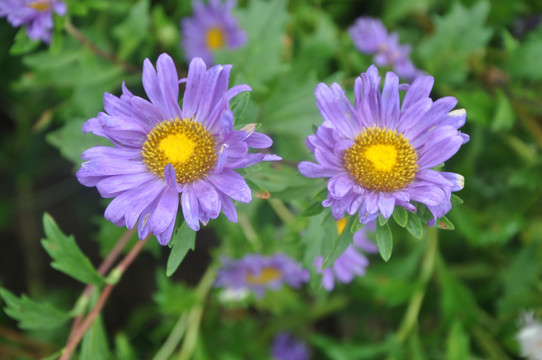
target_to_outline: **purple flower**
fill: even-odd
[[[96,186],[103,198],[114,198],[105,211],[105,217],[117,225],[132,228],[138,223],[139,238],[143,239],[150,233],[155,234],[160,244],[166,245],[171,237],[179,204],[179,193],[184,218],[189,227],[196,231],[211,219],[217,218],[221,210],[231,222],[237,222],[237,214],[232,200],[248,203],[251,199],[251,192],[244,179],[234,169],[243,168],[264,161],[281,159],[277,156],[260,153],[247,153],[250,147],[262,149],[272,146],[272,140],[265,135],[254,131],[255,125],[249,125],[239,130],[233,130],[234,119],[228,101],[241,92],[252,90],[246,85],[238,85],[228,90],[228,85],[231,65],[217,65],[208,70],[200,58],[193,59],[189,67],[187,78],[179,80],[173,60],[165,53],[158,58],[156,70],[147,58],[143,63],[143,86],[151,102],[134,95],[123,85],[120,99],[108,93],[104,94],[104,111],[83,124],[83,132],[90,132],[109,139],[114,147],[97,146],[86,150],[81,157],[86,160],[77,173],[78,180],[85,186]],[[186,83],[182,109],[178,105],[179,83]]]
[[[208,64],[212,64],[213,60],[212,51],[226,47],[231,50],[235,49],[244,45],[247,40],[247,35],[239,26],[236,18],[231,14],[231,10],[235,5],[235,0],[228,0],[223,3],[219,0],[210,0],[208,4],[206,5],[199,1],[194,1],[194,17],[181,20],[181,27],[182,45],[188,62],[194,57],[201,57]]]
[[[411,51],[410,45],[399,45],[399,35],[395,33],[389,33],[380,20],[367,17],[359,17],[356,21],[348,30],[357,49],[362,53],[374,55],[373,61],[376,65],[381,67],[392,66],[395,73],[401,77],[411,80],[419,76],[425,75],[424,72],[417,69],[411,61],[409,56]]]
[[[258,254],[252,255],[245,255],[242,259],[236,260],[222,259],[222,268],[219,272],[217,277],[216,286],[235,290],[251,290],[259,297],[264,295],[265,289],[276,290],[280,289],[285,282],[292,287],[298,288],[309,280],[309,274],[308,270],[303,269],[299,264],[284,254],[278,254],[268,257]]]
[[[272,351],[272,358],[275,360],[307,360],[310,358],[308,350],[306,344],[300,341],[289,333],[287,332],[279,332],[275,337],[273,342]]]
[[[323,261],[323,256],[316,257],[314,263],[318,273],[322,274],[322,284],[325,289],[329,291],[333,290],[335,285],[335,278],[338,282],[345,283],[350,283],[356,275],[361,276],[365,274],[369,261],[360,250],[371,253],[375,253],[378,250],[375,244],[366,236],[367,230],[374,231],[377,223],[373,222],[353,234],[353,245],[350,245],[335,261],[332,266],[325,269],[321,268]],[[339,234],[341,234],[346,224],[346,219],[343,218],[337,221],[337,226]]]
[[[29,38],[33,40],[40,39],[49,45],[51,37],[51,31],[53,27],[53,11],[62,16],[66,13],[66,7],[65,3],[59,0],[0,0],[0,17],[7,17],[8,22],[10,22],[12,26],[17,27],[27,24],[26,32]]]
[[[323,207],[330,207],[334,219],[340,219],[347,213],[351,215],[358,213],[360,222],[367,224],[381,215],[388,219],[396,206],[401,206],[412,212],[417,211],[412,201],[425,204],[434,216],[428,225],[434,225],[436,219],[445,215],[451,209],[450,194],[463,188],[464,180],[461,175],[447,172],[438,172],[431,169],[451,158],[470,137],[457,130],[465,124],[466,113],[463,109],[452,111],[458,101],[453,97],[446,97],[433,101],[429,96],[434,81],[431,76],[423,76],[416,79],[411,86],[405,84],[399,85],[398,76],[391,72],[386,74],[382,92],[380,91],[381,79],[374,64],[355,81],[355,106],[351,105],[340,86],[335,83],[330,87],[322,83],[318,85],[315,91],[318,107],[325,120],[314,135],[307,137],[306,144],[315,155],[317,163],[303,162],[299,164],[300,173],[308,177],[329,177],[327,199],[322,202]],[[399,90],[407,90],[401,105]]]

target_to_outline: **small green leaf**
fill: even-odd
[[[169,278],[177,269],[188,252],[189,249],[194,250],[195,244],[196,232],[191,229],[186,223],[183,223],[181,227],[177,229],[173,237],[173,244],[167,263],[166,274]]]
[[[321,267],[324,269],[332,265],[337,258],[341,255],[352,242],[352,234],[348,231],[343,231],[340,235],[339,234],[333,243],[329,252],[325,257]],[[351,229],[354,222],[358,220],[356,216],[351,216],[348,221],[344,229]]]
[[[451,195],[451,200],[452,206],[456,206],[460,205],[464,203],[463,199],[458,196],[454,194]]]
[[[393,236],[388,224],[381,225],[377,223],[376,236],[376,240],[379,252],[383,260],[387,262],[390,258],[392,253],[393,247]]]
[[[324,209],[321,203],[321,201],[319,201],[312,204],[300,214],[300,216],[307,217],[308,217],[320,214]]]
[[[124,18],[124,21],[115,26],[112,30],[113,36],[119,41],[120,47],[117,51],[118,56],[122,59],[127,59],[143,43],[148,35],[148,30],[150,23],[150,4],[149,0],[139,0],[131,6],[129,11]]]
[[[22,55],[27,53],[37,48],[41,42],[38,40],[32,40],[27,36],[26,31],[26,26],[21,28],[20,28],[16,35],[15,34],[14,42],[9,51],[11,55]]]
[[[437,220],[436,224],[440,229],[447,230],[454,230],[455,228],[455,227],[451,221],[445,216]]]
[[[85,334],[82,340],[81,346],[81,350],[80,359],[83,360],[103,359],[106,360],[111,359],[111,353],[108,345],[107,338],[103,323],[101,316],[99,316],[92,325]]]
[[[245,91],[235,96],[230,102],[231,111],[232,111],[234,115],[235,123],[244,123],[243,118],[244,120],[244,116],[250,97],[250,92]]]
[[[380,213],[378,216],[378,222],[380,226],[384,226],[388,222],[388,218],[384,218]]]
[[[365,227],[365,224],[362,223],[358,221],[354,221],[350,230],[351,233],[353,234],[362,229]]]
[[[38,329],[43,330],[56,328],[64,324],[70,317],[68,313],[59,310],[48,303],[33,301],[25,295],[18,297],[13,294],[4,288],[0,288],[0,295],[5,303],[4,311],[5,311],[7,315],[18,321],[20,328],[28,330],[34,330]]]
[[[328,193],[328,191],[327,187],[326,187],[321,190],[315,195],[314,195],[313,199],[316,201],[320,201],[320,202],[324,201],[327,197]]]
[[[393,213],[393,217],[395,221],[399,226],[404,227],[406,226],[408,219],[408,215],[407,211],[404,207],[400,206],[396,206]]]
[[[54,220],[49,214],[45,213],[43,217],[43,222],[46,238],[42,240],[42,245],[53,260],[50,266],[86,284],[102,285],[105,282],[103,277],[97,272],[90,261],[81,251],[77,245],[73,236],[66,236],[58,227]]]
[[[418,215],[414,213],[408,213],[408,218],[406,226],[407,231],[411,234],[418,239],[421,239],[423,231],[421,221]]]

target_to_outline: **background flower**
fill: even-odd
[[[10,22],[12,26],[17,27],[27,25],[26,31],[29,38],[35,40],[40,39],[47,44],[50,43],[51,33],[53,26],[53,11],[62,16],[66,14],[66,7],[65,3],[59,0],[2,0],[0,3],[0,17],[7,17],[8,22]]]
[[[306,144],[315,155],[318,164],[303,161],[299,165],[300,172],[307,177],[329,177],[327,199],[322,202],[324,207],[330,206],[334,219],[341,219],[346,212],[351,215],[358,213],[360,222],[367,223],[375,219],[380,214],[386,218],[391,216],[395,206],[402,206],[411,211],[417,211],[412,201],[424,203],[434,216],[429,223],[433,226],[436,219],[445,215],[451,209],[450,194],[463,188],[463,176],[454,173],[440,172],[431,169],[447,160],[456,153],[462,144],[468,141],[469,137],[456,130],[465,124],[466,111],[451,111],[458,101],[452,97],[445,97],[434,102],[429,96],[433,83],[433,78],[429,76],[417,78],[410,87],[401,85],[397,76],[391,72],[387,73],[382,92],[380,92],[381,79],[375,66],[371,66],[366,73],[357,78],[354,87],[356,98],[354,107],[350,104],[339,85],[335,83],[330,87],[322,83],[317,86],[315,93],[318,107],[324,119],[316,134],[308,136]],[[408,88],[402,104],[400,104],[399,90]]]
[[[201,57],[206,64],[213,64],[213,59],[212,52],[215,50],[225,48],[232,50],[242,46],[246,43],[247,37],[246,33],[239,27],[237,19],[231,14],[231,10],[235,7],[235,0],[227,0],[223,2],[220,0],[210,0],[208,4],[204,4],[200,1],[193,2],[194,12],[193,18],[186,18],[181,20],[181,33],[182,39],[181,43],[188,61],[195,57]]]
[[[303,269],[299,264],[284,254],[278,254],[268,257],[258,254],[249,254],[238,260],[231,260],[224,258],[222,261],[222,268],[219,272],[216,282],[216,286],[236,290],[248,289],[254,292],[259,297],[263,296],[266,289],[277,290],[281,288],[283,284],[287,284],[292,287],[298,288],[309,280],[309,274],[308,270]]]
[[[132,228],[137,222],[139,238],[144,238],[150,233],[155,234],[162,246],[169,242],[174,228],[180,193],[183,214],[186,222],[193,230],[199,230],[200,222],[205,224],[211,219],[215,219],[222,211],[230,221],[237,222],[237,214],[232,199],[241,202],[251,202],[251,192],[244,179],[234,169],[243,168],[265,160],[278,160],[276,156],[259,153],[248,153],[249,147],[268,148],[272,143],[270,138],[254,131],[255,126],[248,126],[240,130],[233,130],[233,114],[229,108],[229,100],[241,92],[251,90],[247,85],[239,85],[227,90],[231,65],[215,66],[208,70],[201,59],[195,58],[190,64],[187,78],[179,81],[186,83],[182,111],[178,104],[179,82],[173,60],[165,53],[158,58],[156,71],[148,59],[144,61],[143,76],[143,85],[151,102],[133,95],[123,85],[123,95],[119,98],[107,93],[103,96],[106,113],[102,113],[84,123],[83,130],[109,139],[115,147],[94,147],[85,151],[82,156],[86,161],[77,173],[78,180],[85,186],[96,186],[102,197],[115,198],[105,210],[105,217],[117,225]]]
[[[306,344],[302,342],[298,339],[288,332],[279,332],[275,337],[273,342],[272,351],[272,358],[275,360],[306,360],[310,359],[310,354]]]

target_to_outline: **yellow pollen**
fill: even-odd
[[[366,128],[358,134],[353,145],[344,151],[344,161],[346,170],[358,185],[371,191],[390,192],[402,189],[412,182],[417,172],[417,155],[414,149],[403,135],[394,130],[389,130],[385,128],[372,127]]]
[[[28,3],[28,7],[32,8],[39,11],[45,11],[50,9],[51,7],[51,1],[49,0],[37,0],[33,2],[29,4]]]
[[[222,29],[218,27],[212,27],[207,31],[206,38],[209,49],[213,50],[218,49],[223,47],[225,42],[225,38],[224,33]]]
[[[347,223],[347,219],[346,218],[342,218],[338,220],[337,220],[336,224],[337,228],[337,231],[339,235],[341,235]]]
[[[190,119],[185,119],[181,120],[177,119],[162,122],[152,129],[142,147],[142,153],[143,161],[149,171],[160,177],[164,178],[164,170],[167,164],[171,164],[175,170],[177,183],[184,184],[193,182],[206,176],[209,171],[214,167],[218,158],[214,136],[200,123]]]
[[[366,150],[364,155],[367,159],[371,161],[375,169],[379,171],[389,171],[393,169],[397,162],[397,151],[394,145],[377,144],[369,146]]]
[[[182,133],[175,133],[167,136],[161,140],[158,147],[163,152],[166,157],[173,162],[184,163],[193,155],[194,149],[196,145],[195,142]]]
[[[281,276],[281,272],[275,268],[271,267],[265,267],[267,268],[263,268],[261,272],[256,276],[251,275],[253,274],[248,274],[246,278],[246,282],[253,285],[265,284],[277,279]]]

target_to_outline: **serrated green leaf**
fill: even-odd
[[[406,226],[408,219],[408,215],[407,211],[404,207],[400,206],[396,206],[393,213],[393,217],[395,221],[399,226],[404,227]]]
[[[383,260],[387,262],[390,258],[392,253],[393,247],[393,238],[391,230],[388,224],[382,225],[378,222],[376,232],[376,242],[381,256]]]
[[[167,262],[166,273],[168,277],[172,275],[177,269],[188,252],[189,249],[194,250],[195,244],[196,232],[191,229],[186,223],[183,223],[181,227],[175,231],[173,238],[173,245]]]
[[[320,214],[324,209],[321,203],[321,201],[317,201],[312,204],[300,214],[300,216],[307,217],[309,217]]]
[[[445,216],[443,217],[438,219],[436,223],[436,224],[440,229],[447,230],[454,230],[455,228],[455,227],[451,221]]]
[[[18,321],[19,327],[28,330],[43,330],[56,328],[64,324],[70,317],[68,312],[64,312],[45,302],[37,302],[29,298],[25,295],[18,297],[13,294],[4,288],[0,288],[0,295],[5,303],[4,310],[8,316]]]
[[[35,49],[42,43],[38,40],[33,40],[28,37],[26,33],[26,26],[21,28],[20,28],[16,34],[14,39],[14,43],[11,47],[9,51],[11,55],[22,55],[27,53]]]
[[[54,220],[49,214],[45,213],[43,217],[43,222],[46,238],[42,240],[42,245],[53,260],[50,266],[86,284],[102,285],[105,282],[103,278],[95,269],[90,261],[81,251],[77,245],[73,236],[66,236],[58,227]]]
[[[322,265],[322,269],[332,266],[334,262],[339,256],[343,254],[346,249],[352,242],[352,233],[343,230],[341,234],[337,234],[337,235],[333,242],[330,250],[327,254],[323,254],[324,258]],[[358,220],[356,216],[351,216],[348,220],[346,225],[344,229],[351,229],[354,222]],[[333,222],[331,226],[336,226],[336,222]]]
[[[407,231],[411,234],[418,239],[421,239],[423,231],[421,221],[418,215],[414,213],[408,213],[408,218],[406,226]]]
[[[107,342],[107,336],[104,327],[102,317],[100,315],[86,332],[82,340],[80,359],[83,360],[93,360],[98,359],[109,360],[113,358]]]

